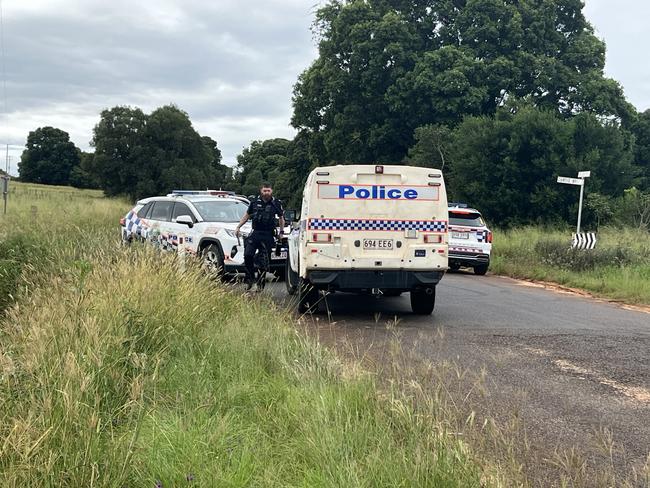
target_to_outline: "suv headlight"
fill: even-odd
[[[228,229],[224,229],[225,233],[229,236],[235,239],[237,238],[236,232],[233,230]],[[248,233],[241,231],[240,232],[240,236],[243,238],[248,236]]]

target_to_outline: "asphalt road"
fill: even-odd
[[[466,386],[453,386],[460,409],[476,411],[481,419],[492,419],[516,441],[516,454],[535,486],[559,485],[563,476],[585,486],[620,486],[625,480],[633,486],[647,486],[641,474],[650,454],[650,313],[628,310],[616,305],[495,276],[480,277],[461,272],[447,274],[438,287],[436,308],[432,316],[419,316],[411,314],[408,294],[398,297],[377,299],[367,296],[334,294],[326,298],[329,314],[321,313],[308,327],[321,341],[345,354],[352,353],[380,374],[386,373],[386,352],[398,341],[407,364],[416,372],[418,364],[454,365],[455,377]],[[272,284],[271,292],[282,304],[286,301],[283,284]],[[434,389],[441,377],[433,375],[420,381]]]

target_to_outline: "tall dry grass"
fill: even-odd
[[[486,482],[467,445],[450,435],[444,414],[434,406],[415,410],[410,397],[397,387],[380,396],[372,377],[360,373],[352,375],[333,357],[295,330],[293,317],[264,298],[254,298],[214,282],[200,272],[199,266],[142,246],[120,247],[116,221],[128,208],[128,203],[61,191],[51,193],[40,187],[27,189],[44,193],[34,213],[31,208],[36,199],[28,193],[12,195],[9,218],[3,224],[2,241],[6,261],[16,265],[14,279],[2,281],[13,290],[0,325],[0,486],[105,487],[187,486],[483,486]]]

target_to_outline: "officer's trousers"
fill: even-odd
[[[244,261],[246,269],[246,280],[252,282],[254,278],[254,264],[255,254],[258,249],[262,252],[267,252],[270,263],[270,255],[275,243],[272,231],[264,231],[254,230],[250,236],[246,239],[244,254]]]

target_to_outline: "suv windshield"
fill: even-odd
[[[451,225],[471,227],[481,227],[485,225],[483,219],[479,213],[465,213],[449,212],[449,224]]]
[[[209,222],[217,222],[234,223],[239,222],[249,206],[244,203],[237,201],[215,201],[192,202],[204,221]]]

